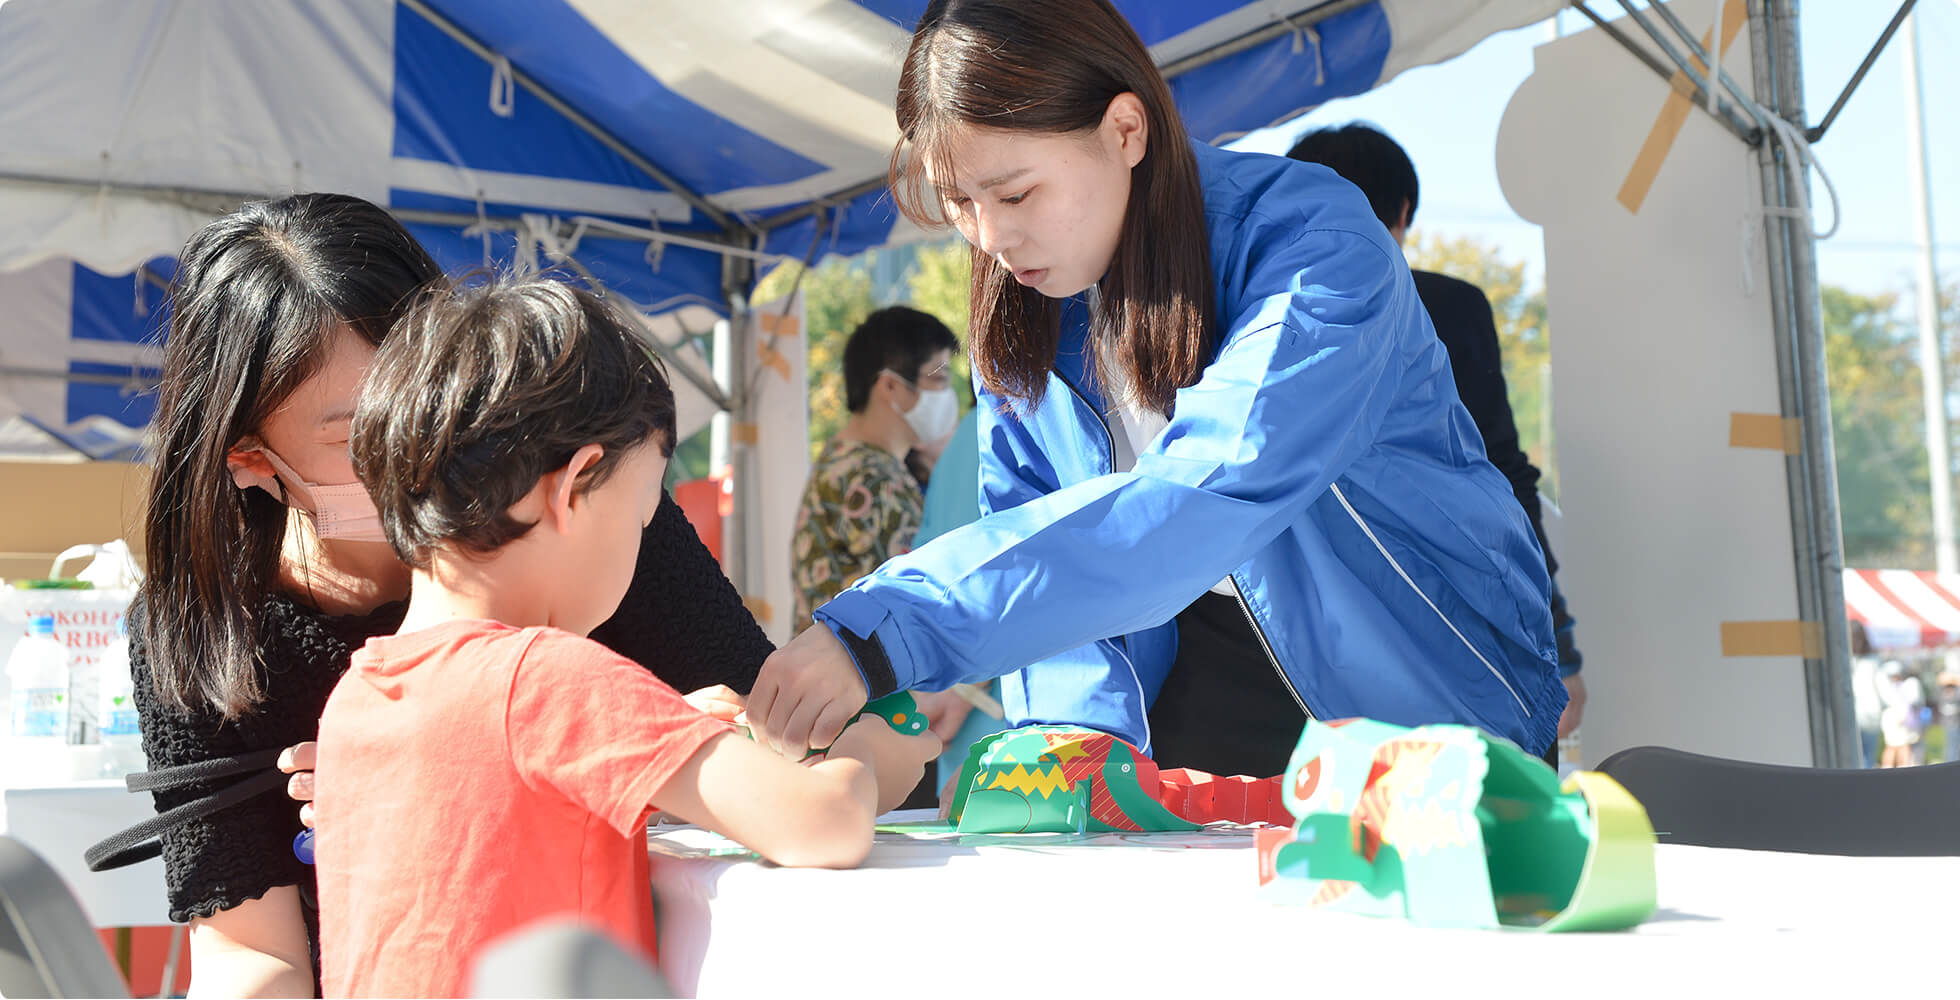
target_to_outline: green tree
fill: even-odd
[[[1547,312],[1544,290],[1526,290],[1525,263],[1504,261],[1496,248],[1471,238],[1450,239],[1412,231],[1407,254],[1412,268],[1447,274],[1478,286],[1489,298],[1498,335],[1507,390],[1522,449],[1541,473],[1540,491],[1555,500],[1558,496],[1555,440],[1550,419],[1551,390]]]
[[[1897,295],[1865,296],[1827,285],[1821,291],[1841,521],[1847,565],[1874,568],[1931,568],[1929,475],[1924,432],[1922,377],[1912,330],[1896,317]]]
[[[973,404],[967,351],[970,304],[971,248],[961,239],[956,238],[918,249],[915,268],[907,279],[911,306],[935,316],[948,325],[961,345],[952,362],[953,380],[967,407]]]

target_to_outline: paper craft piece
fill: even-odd
[[[919,709],[915,700],[909,692],[900,691],[870,702],[846,723],[846,728],[867,715],[880,717],[897,732],[907,735],[917,735],[928,729],[929,721]],[[752,729],[742,716],[736,727],[751,739],[755,737]],[[828,748],[810,750],[805,759],[823,754]]]
[[[917,706],[916,701],[909,692],[900,691],[868,703],[852,721],[870,715],[881,717],[897,732],[907,735],[917,735],[927,730],[929,722]]]
[[[1294,821],[1282,800],[1281,782],[1278,776],[1260,779],[1243,776],[1216,776],[1205,772],[1182,768],[1161,770],[1158,800],[1172,813],[1194,823],[1228,822],[1247,825],[1262,824],[1290,827]]]
[[[1175,815],[1155,798],[1162,785],[1156,765],[1123,740],[1107,734],[1077,727],[1036,725],[994,734],[975,743],[963,765],[950,815],[962,834],[1031,832],[1058,833],[1194,830],[1199,826]]]
[[[1412,729],[1361,719],[1329,723],[1309,721],[1282,780],[1283,803],[1299,818],[1291,831],[1262,832],[1257,842],[1262,893],[1274,899],[1375,916],[1401,916],[1421,925],[1458,928],[1531,927],[1546,931],[1622,929],[1638,924],[1654,911],[1653,833],[1643,808],[1620,786],[1605,774],[1581,773],[1561,787],[1552,768],[1510,743],[1468,726],[1439,725]]]

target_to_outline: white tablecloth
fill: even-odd
[[[1874,955],[1920,953],[1920,942],[1952,941],[1960,908],[1960,859],[1857,859],[1667,846],[1658,847],[1659,912],[1632,932],[1588,935],[1422,929],[1401,922],[1273,905],[1260,899],[1249,836],[1222,848],[1056,846],[1048,849],[908,843],[884,834],[863,867],[850,871],[778,869],[752,861],[664,856],[662,851],[690,835],[656,832],[654,866],[663,973],[683,996],[921,995],[1066,998],[1275,995],[1531,998],[1593,995],[1712,995],[1717,986],[1756,992],[1774,983],[1815,996],[1826,983],[1863,995],[1882,989],[1887,965]]]
[[[10,787],[0,791],[0,832],[13,836],[45,858],[75,891],[92,923],[98,927],[162,925],[168,922],[162,860],[158,859],[104,873],[88,872],[82,853],[95,842],[155,814],[150,795],[129,793],[121,780],[101,780],[42,786]]]

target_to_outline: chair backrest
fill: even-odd
[[[128,989],[68,886],[42,858],[16,839],[0,834],[0,994],[9,997],[128,997]]]
[[[1619,751],[1597,767],[1628,789],[1645,807],[1660,843],[1853,856],[1960,856],[1960,762],[1883,770],[1840,770],[1771,765],[1706,756],[1664,747],[1645,746]]]
[[[661,976],[647,963],[606,936],[567,918],[554,918],[516,931],[489,945],[477,956],[472,972],[472,997],[483,998],[665,997],[674,995]]]

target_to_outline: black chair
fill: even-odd
[[[1596,769],[1614,778],[1645,806],[1659,843],[1817,854],[1876,857],[1960,856],[1960,762],[1881,770],[1839,770],[1771,765],[1706,756],[1664,747],[1644,746],[1619,751],[1602,761]]]
[[[667,997],[673,995],[662,977],[641,958],[623,949],[611,939],[566,917],[544,920],[492,943],[473,961],[471,995],[476,998],[582,998]]]
[[[0,994],[9,997],[129,997],[127,987],[69,887],[43,859],[16,839],[0,834]]]

